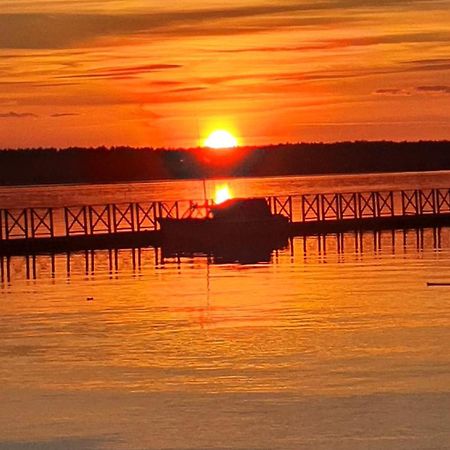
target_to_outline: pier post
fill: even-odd
[[[341,194],[336,194],[336,214],[337,220],[342,220],[343,213],[342,210],[342,198]]]
[[[93,228],[92,223],[93,225],[93,219],[92,206],[89,206],[88,209],[89,224],[88,229],[88,233],[86,234],[94,234],[93,231],[94,231]]]
[[[288,209],[289,215],[289,221],[292,222],[293,222],[294,218],[293,217],[293,202],[291,194],[288,198],[288,205],[289,211]]]
[[[372,193],[373,197],[374,215],[375,218],[379,218],[381,216],[380,201],[380,192],[377,191]]]
[[[34,218],[35,212],[33,208],[29,208],[30,217],[31,227],[31,236],[33,239],[35,238],[37,233],[36,232],[35,222]],[[38,226],[39,228],[39,223]]]
[[[269,210],[270,210],[272,214],[276,214],[275,213],[273,202],[273,197],[271,196],[267,197],[266,196],[266,200],[268,204]]]
[[[420,198],[419,191],[417,190],[414,191],[415,205],[415,211],[416,215],[421,215],[422,213],[421,203]]]
[[[50,231],[50,235],[52,239],[55,235],[54,224],[54,219],[53,214],[54,210],[53,208],[49,208],[49,215]]]
[[[27,209],[24,209],[24,213],[23,211],[24,217],[24,228],[26,239],[30,238],[29,228],[28,211]]]
[[[301,199],[301,221],[303,222],[307,221],[305,219],[305,198],[302,194]]]
[[[65,233],[66,236],[69,236],[70,234],[69,220],[68,215],[68,208],[66,207],[63,208],[64,215]]]

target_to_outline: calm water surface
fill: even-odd
[[[35,206],[54,207],[95,204],[158,201],[203,199],[203,185],[201,179],[191,181],[167,181],[142,183],[92,185],[35,186],[29,187],[0,187],[0,208],[29,207]],[[406,173],[351,175],[334,175],[307,177],[296,177],[242,178],[226,180],[234,196],[239,197],[282,195],[296,195],[313,193],[356,192],[365,192],[375,190],[392,190],[425,188],[448,188],[450,184],[450,170],[440,172]],[[207,197],[214,198],[215,188],[223,184],[225,180],[207,180]]]
[[[164,258],[153,249],[90,252],[68,255],[3,258],[0,262],[0,449],[9,449],[321,449],[450,449],[450,288],[427,288],[427,281],[450,281],[450,229],[354,236],[295,239],[290,247],[272,254],[269,261],[251,264],[221,263],[202,256],[191,258]],[[385,188],[448,186],[449,174],[416,176],[410,175],[395,178],[375,176]],[[344,190],[358,190],[374,181],[370,175],[355,179],[320,179],[318,191],[329,191],[333,183]],[[266,194],[284,193],[296,183],[314,185],[315,179],[268,179]],[[45,200],[74,198],[93,187],[50,189]],[[41,188],[11,191],[5,201],[26,192],[30,199],[47,192]],[[180,192],[175,189],[172,199],[191,192],[185,186]],[[147,185],[132,185],[129,190],[146,191]],[[99,193],[100,203],[115,192]],[[258,189],[263,190],[264,180],[258,180]]]

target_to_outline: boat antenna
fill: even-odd
[[[207,197],[206,179],[204,176],[202,180],[203,186],[203,193],[205,205],[206,205],[208,200]]]
[[[203,187],[203,195],[205,208],[207,205],[208,200],[207,197],[207,193],[206,180],[205,173],[203,173],[202,181]],[[197,130],[198,142],[200,143],[201,138],[200,133],[200,129],[199,120],[197,116],[196,126],[197,124]]]

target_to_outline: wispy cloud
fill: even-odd
[[[57,118],[67,117],[74,116],[79,116],[79,114],[77,113],[54,113],[53,115],[52,113],[50,117]]]
[[[407,96],[411,95],[409,91],[404,89],[392,88],[388,88],[386,89],[378,89],[374,91],[374,94],[378,95],[391,96]]]
[[[440,60],[433,62],[428,62],[427,60],[414,62],[406,62],[405,64],[410,67],[405,67],[404,71],[426,71],[430,72],[437,71],[446,71],[450,70],[450,59],[445,62],[440,62]]]
[[[170,93],[182,93],[197,92],[207,90],[207,87],[203,86],[194,86],[192,87],[180,88],[168,90],[167,92]]]
[[[37,117],[37,115],[33,113],[20,113],[12,111],[10,111],[6,113],[0,113],[0,118],[7,118],[5,119],[12,118],[33,118]]]
[[[224,35],[272,30],[277,27],[284,28],[330,22],[330,17],[321,13],[334,13],[333,18],[334,22],[352,21],[351,14],[360,11],[364,13],[389,9],[409,11],[414,5],[418,7],[441,8],[445,7],[445,2],[437,0],[410,0],[405,4],[399,4],[398,0],[380,0],[376,1],[352,0],[343,1],[331,0],[323,0],[318,2],[302,1],[289,1],[273,4],[259,4],[221,8],[211,8],[175,9],[150,13],[143,11],[131,13],[82,13],[78,14],[66,13],[8,13],[0,14],[0,48],[17,49],[59,49],[78,46],[89,46],[96,38],[130,35],[144,35],[148,36],[167,35],[178,37],[185,35]],[[242,22],[242,19],[253,19],[280,16],[278,22],[273,20],[260,22],[256,20]],[[198,6],[203,3],[193,3]]]
[[[450,86],[442,85],[436,85],[434,86],[419,86],[415,89],[419,92],[423,93],[440,94],[450,94]]]
[[[208,21],[229,18],[246,17],[298,9],[294,7],[283,8],[279,6],[238,8],[185,11],[176,11],[167,13],[137,14],[43,14],[36,13],[22,14],[0,14],[0,28],[2,32],[0,36],[0,47],[14,49],[26,48],[35,49],[55,49],[76,46],[86,46],[92,40],[99,37],[142,34],[149,33],[153,35],[163,32],[176,31],[178,36],[190,31],[193,24],[200,26]],[[180,30],[177,25],[182,25]]]
[[[122,79],[131,78],[143,74],[181,68],[181,65],[173,64],[148,64],[150,65],[145,65],[122,67],[118,67],[96,70],[85,73],[79,73],[68,75],[59,76],[56,78],[64,79],[79,78],[83,78],[87,79],[91,78],[100,79]]]
[[[259,52],[299,52],[321,50],[332,50],[351,47],[362,47],[387,44],[431,43],[450,43],[450,32],[441,32],[418,33],[396,34],[391,34],[374,36],[354,37],[343,39],[339,39],[323,41],[318,41],[305,44],[298,46],[277,46],[261,47],[261,46],[231,49],[220,49],[215,51],[222,53],[236,53]]]

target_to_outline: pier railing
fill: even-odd
[[[155,202],[72,206],[61,208],[34,208],[0,209],[0,240],[20,239],[51,238],[59,236],[94,235],[99,234],[132,233],[159,230],[158,218],[182,218],[186,212],[195,210],[195,205],[202,202],[188,201],[154,201]],[[291,222],[320,222],[354,220],[373,218],[417,216],[437,216],[450,214],[450,189],[434,189],[314,194],[279,196],[271,196],[266,198],[273,213],[286,215]]]

